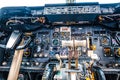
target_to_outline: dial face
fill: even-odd
[[[53,35],[54,38],[58,38],[59,36],[58,32],[54,32]]]
[[[120,48],[114,48],[114,52],[117,57],[120,57]]]
[[[107,47],[103,49],[105,57],[106,56],[112,56],[111,52],[111,48]]]
[[[101,38],[101,45],[105,46],[104,45],[106,46],[110,45],[110,39],[106,36],[105,36]]]
[[[29,48],[25,48],[27,49],[24,49],[24,57],[26,57],[30,56],[31,53]]]
[[[35,42],[36,44],[40,44],[42,40],[41,41],[41,37],[37,38],[36,37]]]
[[[53,42],[54,47],[55,46],[59,45],[59,40],[57,39],[53,39],[52,44]]]

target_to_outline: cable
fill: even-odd
[[[104,73],[101,68],[97,67],[98,66],[93,66],[93,70],[96,74],[98,78],[98,80],[106,80],[106,78]]]
[[[31,72],[27,72],[28,74],[29,80],[32,80],[30,73]]]
[[[54,78],[54,71],[52,71],[50,75],[50,80],[53,80]]]
[[[120,75],[119,73],[116,80],[119,80],[120,76]]]

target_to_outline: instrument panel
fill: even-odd
[[[56,57],[53,55],[57,54],[61,54],[59,55],[66,54],[67,56],[68,52],[68,47],[70,46],[72,46],[71,44],[67,44],[74,38],[77,44],[77,41],[81,41],[75,46],[79,45],[79,47],[77,47],[77,50],[81,50],[79,49],[84,48],[86,52],[85,51],[86,55],[88,55],[87,52],[89,50],[94,50],[94,54],[97,54],[100,58],[100,62],[104,61],[105,62],[110,62],[105,60],[110,58],[114,63],[113,59],[114,60],[119,62],[119,56],[120,58],[119,49],[119,38],[120,40],[119,33],[120,35],[119,31],[113,31],[107,30],[103,28],[100,27],[102,26],[84,26],[86,27],[78,26],[59,26],[61,27],[55,26],[52,28],[44,28],[40,30],[35,31],[33,36],[32,37],[33,40],[32,41],[29,46],[29,47],[24,50],[24,58],[39,58],[43,57],[48,58]],[[116,38],[111,36],[113,33],[117,36]],[[80,52],[81,54],[79,55],[85,54]],[[65,45],[69,46],[67,47]],[[116,39],[117,37],[117,41]],[[83,45],[82,43],[83,41]]]
[[[1,8],[0,23],[1,30],[0,35],[0,72],[1,72],[0,76],[0,80],[7,80],[8,72],[12,63],[13,56],[15,51],[23,49],[23,55],[21,63],[20,70],[18,77],[18,80],[90,80],[111,80],[110,74],[112,76],[112,80],[119,80],[120,64],[120,33],[119,29],[120,21],[120,14],[114,11],[119,8],[119,4],[111,4],[107,5],[95,3],[87,3],[79,4],[62,4],[46,5],[43,7],[25,7],[24,15],[20,13],[22,13],[21,9],[24,10],[24,7],[22,7],[16,12],[17,7],[14,9],[13,7]],[[23,38],[24,40],[24,46],[17,46]],[[18,14],[15,17],[14,14]],[[12,11],[10,15],[11,8]],[[9,13],[6,12],[9,11]]]
[[[56,54],[59,54],[60,58],[63,59],[63,63],[65,63],[68,61],[70,52],[69,49],[73,50],[72,45],[73,41],[72,43],[73,38],[75,41],[75,50],[77,50],[78,54],[79,63],[86,61],[86,62],[90,62],[91,60],[90,54],[95,54],[97,55],[97,59],[96,57],[93,57],[93,59],[97,60],[96,65],[97,66],[101,67],[106,73],[113,73],[108,70],[113,69],[119,69],[120,63],[120,57],[119,38],[120,40],[119,33],[120,35],[119,31],[111,31],[100,26],[59,26],[55,26],[51,28],[43,28],[40,30],[34,31],[32,36],[32,41],[26,49],[24,49],[24,53],[23,58],[21,64],[21,71],[33,72],[41,72],[41,76],[46,66],[46,65],[51,62],[57,64],[58,62],[56,59]],[[13,55],[13,54],[12,50],[10,53],[8,52],[5,53],[4,58],[2,62],[0,67],[2,70],[3,71],[8,71],[9,66],[10,66]],[[112,35],[116,35],[116,37],[110,36]],[[27,37],[24,38],[27,39]],[[116,39],[117,37],[117,41]]]

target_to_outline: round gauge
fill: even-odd
[[[54,32],[53,35],[54,38],[58,38],[59,36],[58,32]]]
[[[40,44],[41,42],[41,38],[36,38],[35,41],[36,44]]]
[[[24,56],[26,57],[30,56],[30,49],[26,48],[25,50],[24,48]]]
[[[110,45],[110,39],[106,36],[105,36],[101,38],[101,45],[108,45],[106,46]]]
[[[112,56],[111,49],[110,47],[105,47],[103,48],[104,56]]]
[[[50,51],[49,54],[52,58],[55,54],[55,52],[54,51]]]
[[[114,51],[117,57],[120,57],[120,48],[115,48]]]
[[[53,39],[52,43],[54,43],[52,44],[56,46],[59,45],[59,40],[57,39]]]

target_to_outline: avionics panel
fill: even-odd
[[[28,29],[32,33],[29,37],[32,39],[30,44],[24,49],[24,53],[21,65],[21,71],[20,69],[19,79],[25,77],[26,80],[33,79],[41,79],[42,74],[44,79],[45,78],[43,74],[44,74],[45,71],[45,76],[49,79],[52,72],[49,72],[54,68],[50,69],[48,69],[54,66],[55,71],[57,67],[59,70],[59,60],[61,59],[62,63],[63,63],[61,71],[68,69],[69,59],[69,57],[74,56],[75,58],[74,57],[71,61],[72,65],[71,66],[75,71],[75,64],[74,66],[75,61],[76,55],[69,55],[73,53],[78,53],[77,57],[78,59],[79,68],[83,74],[81,78],[85,79],[90,69],[89,66],[87,69],[86,67],[92,64],[92,65],[100,67],[105,73],[106,74],[116,74],[120,72],[120,34],[119,27],[120,23],[119,14],[113,14],[115,9],[119,10],[117,6],[120,4],[114,4],[113,6],[107,5],[107,6],[96,3],[91,3],[79,4],[75,3],[77,4],[62,4],[46,5],[43,7],[28,7],[31,11],[29,17],[24,16],[20,17],[20,16],[15,17],[15,15],[11,15],[6,18],[5,19],[3,15],[1,19],[6,21],[3,23],[1,23],[4,28],[8,27],[11,31],[16,30],[16,28],[11,29],[11,25],[9,25],[10,27],[6,26],[6,23],[10,20],[19,20],[24,22],[24,20],[26,24],[22,24],[23,26],[22,27],[17,24],[15,25],[23,32],[25,31],[21,28],[23,27]],[[12,61],[14,50],[9,51],[2,49],[1,52],[0,71],[6,73],[6,76],[2,76],[6,79],[6,77],[8,72]],[[7,31],[3,31],[4,32],[1,32],[2,39],[1,36],[1,44],[3,41],[5,44],[10,35]],[[16,9],[12,8],[13,14],[17,12],[21,12],[23,9],[17,11]],[[7,10],[3,7],[3,13],[4,13],[9,10],[10,13],[11,8]],[[59,75],[56,74],[52,79],[53,80],[53,78],[57,79]],[[28,37],[29,36],[23,35],[25,39],[25,41]],[[63,76],[63,74],[60,74],[60,77]],[[33,28],[35,28],[34,30],[30,30]],[[2,72],[0,76],[4,74]],[[86,23],[91,23],[89,24],[84,24]],[[112,23],[115,25],[111,25]],[[108,26],[110,25],[112,26],[113,27]]]

